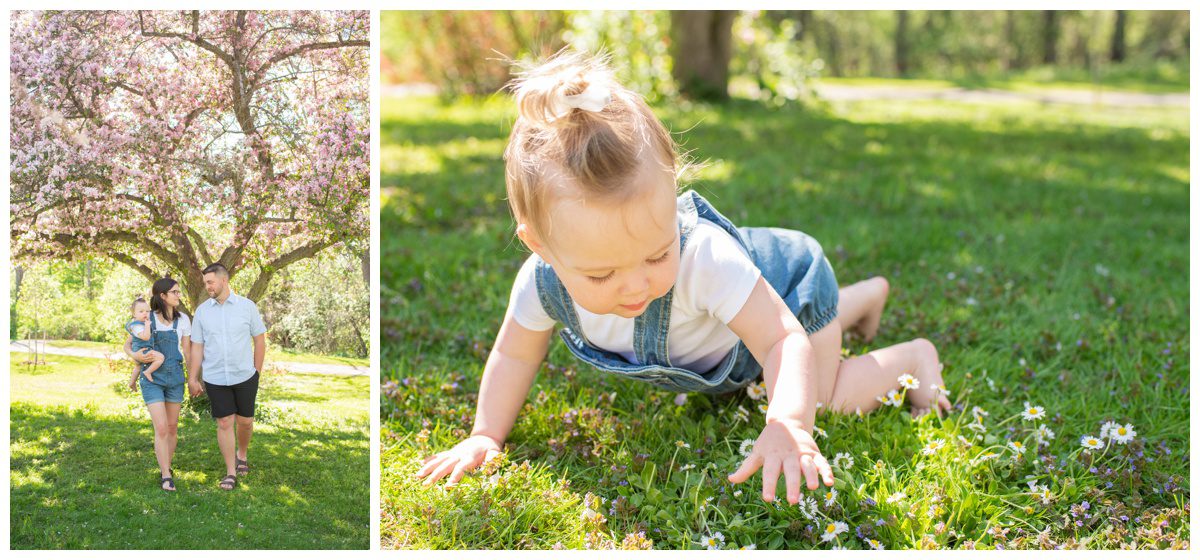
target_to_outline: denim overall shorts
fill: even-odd
[[[139,376],[139,387],[145,403],[149,404],[160,402],[181,403],[183,399],[186,380],[182,364],[183,358],[179,350],[179,339],[177,330],[161,331],[156,329],[157,319],[152,313],[151,324],[152,339],[155,348],[164,355],[163,364],[153,373],[154,381],[150,381],[143,375]],[[176,314],[172,327],[178,329],[178,314]]]
[[[598,369],[648,383],[665,390],[719,394],[735,391],[755,381],[762,372],[761,366],[741,341],[710,371],[698,372],[672,365],[668,353],[668,336],[673,288],[665,295],[648,303],[646,310],[634,320],[634,348],[636,363],[627,360],[619,354],[601,349],[590,343],[582,329],[572,299],[552,268],[541,259],[537,259],[535,273],[538,296],[546,313],[565,327],[558,333],[566,346],[576,357]],[[838,285],[832,268],[818,242],[802,232],[778,228],[737,228],[697,193],[689,190],[677,198],[677,211],[682,253],[700,217],[722,228],[744,247],[768,284],[773,288],[810,335],[828,325],[837,315]]]

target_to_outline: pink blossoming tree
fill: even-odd
[[[211,262],[223,262],[234,273],[256,274],[247,295],[256,301],[265,294],[273,276],[289,265],[341,243],[361,244],[369,234],[369,12],[189,12],[13,12],[11,25],[11,229],[14,260],[105,257],[130,266],[150,280],[169,274],[179,280],[193,310],[205,297],[200,270]]]

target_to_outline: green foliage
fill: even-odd
[[[527,253],[515,239],[503,194],[503,149],[512,107],[501,99],[441,106],[429,99],[384,100],[381,228],[382,422],[382,536],[386,547],[613,547],[700,548],[704,538],[722,533],[724,548],[828,548],[817,534],[830,519],[849,524],[837,543],[863,549],[873,538],[889,548],[1188,547],[1189,484],[1188,167],[1189,130],[1186,109],[1142,109],[899,101],[839,104],[827,111],[736,101],[724,107],[664,105],[658,112],[672,130],[687,130],[686,145],[708,163],[695,186],[739,225],[797,228],[821,240],[842,283],[882,273],[893,285],[879,338],[869,346],[851,338],[846,347],[853,355],[922,336],[938,345],[956,410],[943,419],[910,420],[907,410],[886,409],[865,415],[821,414],[819,444],[830,459],[844,452],[832,505],[821,504],[812,521],[798,507],[763,503],[760,476],[736,488],[723,480],[740,460],[739,446],[759,433],[764,417],[749,397],[689,395],[681,406],[671,394],[584,367],[555,341],[493,473],[469,475],[457,490],[422,486],[408,478],[422,457],[453,445],[471,429],[480,374],[504,312],[513,277]],[[1139,434],[1133,443],[1085,454],[1078,441],[1108,420],[1133,423]],[[1017,417],[1026,400],[1047,409],[1045,423],[1057,436],[1036,448],[1033,424]],[[984,434],[970,428],[975,405],[987,411]],[[1030,449],[1019,458],[1003,446],[1015,439]],[[1029,489],[1030,480],[1051,490],[1046,503]]]
[[[435,84],[443,96],[449,98],[462,94],[488,95],[497,91],[510,79],[510,69],[505,59],[519,60],[532,56],[543,56],[554,52],[563,45],[558,37],[563,27],[563,12],[509,11],[485,11],[384,11],[381,18],[384,52],[389,62],[387,68],[403,82],[423,81]]]
[[[291,265],[277,276],[264,303],[260,308],[271,327],[271,342],[286,349],[330,355],[346,355],[354,357],[365,357],[369,355],[370,332],[369,291],[361,273],[362,269],[361,254],[343,248],[323,252],[316,257]]]
[[[270,344],[287,350],[364,358],[369,355],[369,291],[362,277],[360,255],[352,248],[340,246],[323,251],[313,258],[294,263],[277,274],[267,295],[258,304],[268,328]],[[123,344],[127,335],[123,326],[130,320],[129,305],[137,295],[149,299],[150,282],[128,267],[100,259],[73,262],[55,261],[23,267],[22,280],[10,311],[15,318],[12,336],[17,339],[34,338],[92,341]],[[233,278],[233,289],[246,294],[253,279],[247,274]]]
[[[673,97],[677,94],[677,88],[671,74],[672,60],[668,50],[668,38],[670,26],[670,14],[665,11],[623,11],[608,10],[569,12],[567,30],[563,32],[563,40],[577,51],[592,53],[605,52],[612,56],[618,81],[626,87],[643,95],[651,102]]]
[[[369,391],[367,378],[269,373],[259,393],[265,406],[258,416],[249,458],[253,470],[232,493],[218,489],[217,482],[225,472],[209,411],[188,406],[179,423],[179,442],[174,462],[177,492],[160,491],[151,422],[140,396],[126,389],[130,363],[50,355],[50,363],[33,368],[21,364],[25,354],[13,353],[10,364],[12,374],[10,528],[13,549],[369,549],[370,502]]]
[[[811,93],[810,82],[817,77],[824,66],[824,61],[815,57],[815,53],[798,41],[799,23],[791,19],[776,21],[763,16],[761,12],[744,12],[733,22],[734,56],[731,62],[731,74],[743,77],[743,83],[750,82],[754,85],[747,88],[730,87],[740,96],[768,101],[775,105],[803,99]]]

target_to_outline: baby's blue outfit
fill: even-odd
[[[150,339],[143,340],[133,333],[133,327],[145,324],[135,320],[130,320],[125,326],[126,331],[131,335],[132,341],[131,346],[133,353],[137,353],[144,349],[151,350],[155,350],[154,343],[153,328],[151,327],[152,331]],[[151,364],[139,364],[142,371]]]
[[[537,258],[535,273],[538,296],[546,314],[565,326],[559,334],[570,351],[578,358],[599,369],[649,383],[663,389],[679,392],[725,393],[737,390],[755,381],[763,370],[743,342],[739,342],[716,367],[704,373],[672,366],[667,347],[673,289],[663,296],[650,302],[644,312],[634,320],[634,349],[638,364],[634,364],[617,354],[593,346],[582,331],[572,300],[551,266]],[[810,335],[829,324],[837,315],[838,285],[832,268],[818,242],[802,232],[778,228],[737,228],[697,193],[690,190],[677,198],[681,254],[700,217],[720,226],[744,247],[768,284],[777,292]]]

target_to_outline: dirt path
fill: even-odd
[[[1128,107],[1138,106],[1185,107],[1189,106],[1189,93],[1158,94],[1123,91],[1098,91],[1082,89],[1049,89],[1030,92],[1022,92],[992,89],[972,90],[961,88],[938,88],[871,86],[823,85],[818,81],[815,88],[821,98],[843,101],[874,100],[921,100],[925,99],[968,102],[988,102],[1031,101],[1043,103],[1119,106]]]
[[[319,364],[292,362],[270,361],[269,364],[283,369],[292,373],[301,373],[346,376],[364,376],[370,373],[369,367],[338,364]],[[96,349],[54,346],[47,344],[39,346],[42,351],[48,354],[104,359],[129,359],[121,352],[111,353]],[[10,342],[10,352],[30,353],[31,343],[28,339]]]

